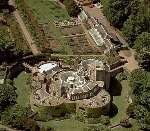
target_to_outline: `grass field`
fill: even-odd
[[[66,119],[64,120],[58,120],[60,121],[53,120],[46,122],[41,123],[41,125],[43,125],[45,127],[51,127],[55,129],[57,131],[83,131],[86,126],[85,124],[76,120],[72,119]]]
[[[111,118],[111,122],[112,124],[116,124],[120,122],[120,120],[126,117],[126,110],[129,104],[128,105],[127,99],[130,89],[129,84],[128,86],[128,82],[129,81],[125,80],[121,82],[122,88],[121,95],[119,96],[114,96],[113,99],[113,103],[117,106],[118,110],[118,111],[117,115]]]
[[[30,74],[28,74],[24,72],[23,72],[20,74],[19,75],[14,81],[15,85],[17,89],[16,91],[18,96],[17,97],[17,103],[22,106],[28,106],[29,105],[29,101],[31,92],[31,89],[29,83],[28,83],[30,79]]]
[[[118,111],[117,115],[111,118],[110,120],[112,125],[118,124],[120,123],[120,119],[121,121],[124,117],[125,119],[127,115],[126,114],[126,110],[129,104],[127,101],[127,98],[129,94],[131,87],[130,89],[129,82],[127,80],[123,80],[121,83],[122,87],[121,95],[119,96],[114,96],[113,101],[113,103],[117,106],[118,110]],[[126,128],[118,127],[113,129],[112,131],[140,131],[139,128],[137,121],[133,119],[130,120],[130,121],[132,125],[132,127],[130,128]]]
[[[48,23],[49,21],[58,20],[63,20],[68,19],[70,18],[66,10],[62,8],[54,1],[46,0],[26,0],[26,1],[28,4],[32,9],[35,15],[38,19],[39,22],[42,23]]]

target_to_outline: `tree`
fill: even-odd
[[[129,119],[123,119],[120,121],[120,125],[123,127],[131,127],[131,122],[130,124]]]
[[[16,96],[17,96],[15,91],[15,87],[11,86],[13,85],[6,84],[2,84],[4,85],[0,85],[0,110],[2,111],[3,110],[10,105],[11,105],[15,104],[16,100]]]
[[[150,33],[146,32],[142,32],[136,39],[134,42],[134,46],[133,47],[138,53],[149,52],[150,52]]]
[[[129,12],[129,8],[128,10],[129,6],[130,0],[107,0],[109,1],[105,0],[102,0],[103,7],[104,9],[104,13],[110,22],[110,23],[116,27],[121,28],[123,24],[126,20],[128,18]]]
[[[144,68],[146,71],[150,71],[150,53],[143,53],[145,54],[140,54],[140,59],[139,63],[143,69]]]
[[[2,61],[9,62],[15,60],[15,59],[23,57],[24,53],[22,49],[16,48],[16,46],[14,42],[12,41],[7,32],[4,31],[6,30],[0,30],[0,62],[4,62]]]
[[[140,4],[138,4],[137,10],[133,13],[131,14],[127,20],[127,21],[124,22],[122,30],[125,36],[126,36],[130,46],[132,47],[134,45],[133,43],[136,39],[138,36],[139,35],[143,33],[141,32],[150,32],[150,29],[148,28],[150,24],[150,14],[149,16],[150,12],[149,7],[143,2],[145,1],[140,1],[139,0]]]
[[[81,10],[78,6],[78,4],[77,6],[74,0],[64,0],[63,3],[65,5],[69,15],[73,17],[77,17],[77,16],[81,11]]]
[[[149,130],[150,128],[150,112],[149,114],[150,106],[150,94],[149,96],[150,92],[150,73],[140,69],[138,69],[136,70],[131,73],[130,80],[130,84],[132,88],[132,98],[134,106],[133,107],[131,111],[130,109],[130,113],[133,114],[134,114],[135,118],[139,121],[140,124],[142,129],[147,130]]]
[[[2,111],[1,119],[2,123],[8,125],[9,125],[16,128],[20,130],[26,130],[39,131],[40,129],[35,120],[28,117],[31,116],[33,112],[31,111],[30,107],[24,107],[17,105],[12,106],[14,107],[8,108],[3,112]]]
[[[135,108],[135,104],[133,103],[131,103],[128,107],[126,112],[127,114],[130,118],[134,118],[135,116],[134,110]]]

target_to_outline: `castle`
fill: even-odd
[[[53,61],[47,62],[42,62],[32,68],[32,97],[31,101],[35,107],[36,107],[40,110],[46,110],[49,115],[54,116],[60,116],[63,114],[72,112],[77,113],[81,113],[88,117],[97,117],[108,113],[110,108],[111,100],[110,94],[106,91],[109,89],[110,79],[111,77],[117,73],[122,71],[122,67],[118,68],[112,70],[110,66],[108,64],[98,60],[92,59],[82,60],[81,62],[78,66],[78,69],[73,69],[70,67],[64,66],[62,63]]]

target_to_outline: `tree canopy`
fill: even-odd
[[[134,42],[134,46],[132,47],[137,51],[135,52],[142,53],[146,52],[144,53],[149,52],[150,52],[150,33],[146,32],[141,33],[139,36],[138,36]]]
[[[30,107],[24,107],[17,105],[12,106],[14,107],[8,108],[3,112],[2,111],[1,120],[3,124],[11,126],[16,128],[20,130],[26,130],[39,131],[40,129],[40,128],[37,123],[34,119],[30,119],[29,116],[32,115],[33,112],[31,111]]]
[[[16,96],[17,96],[15,91],[15,87],[11,86],[13,85],[7,84],[2,84],[4,85],[0,85],[0,110],[2,111],[3,110],[10,105],[13,105],[16,101]]]
[[[68,12],[68,13],[71,17],[75,17],[79,14],[81,10],[75,2],[74,0],[61,0],[61,3],[62,1],[65,6]]]
[[[134,112],[135,117],[139,122],[141,126],[141,128],[145,130],[149,130],[150,128],[150,111],[149,113],[150,109],[150,73],[145,71],[141,69],[138,69],[136,70],[131,73],[130,80],[130,84],[132,88],[132,95],[134,106],[133,108],[132,106],[132,110],[134,110],[129,112]],[[133,116],[133,113],[132,114]]]
[[[133,42],[135,41],[138,36],[139,35],[143,33],[141,32],[150,32],[150,28],[148,28],[150,24],[150,2],[147,0],[101,0],[101,1],[103,5],[103,9],[104,13],[112,25],[122,30],[123,34],[124,34],[128,41],[130,46],[133,46]]]
[[[136,12],[136,13],[131,14],[128,19],[124,22],[122,30],[125,36],[126,36],[129,43],[132,48],[133,44],[133,43],[140,34],[142,34],[142,32],[150,32],[150,29],[148,28],[150,24],[150,10],[149,10],[150,8],[143,2],[141,2],[137,8],[138,8]]]
[[[129,5],[130,1],[128,0],[102,0],[102,2],[104,6],[104,12],[111,24],[119,28],[121,28],[123,24],[126,20],[128,18],[129,12]]]
[[[24,53],[22,49],[16,48],[16,46],[14,42],[10,36],[9,32],[8,31],[8,26],[4,25],[0,25],[0,63],[4,61],[6,62],[6,61],[8,62],[14,60],[18,58],[21,58],[22,57]]]

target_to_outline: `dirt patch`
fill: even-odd
[[[127,62],[124,66],[128,71],[132,71],[139,68],[138,62],[136,61],[134,56],[135,52],[132,50],[121,50],[119,53],[120,56],[125,58],[126,59],[128,63]]]

